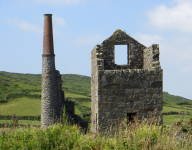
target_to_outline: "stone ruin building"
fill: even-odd
[[[157,111],[156,117],[159,118],[160,124],[162,123],[162,114],[161,116],[163,98],[162,97],[163,70],[161,68],[159,60],[159,44],[154,44],[149,47],[144,46],[124,32],[118,29],[110,37],[105,40],[100,44],[94,47],[91,53],[91,112],[92,128],[92,132],[96,133],[98,129],[102,132],[109,130],[113,125],[114,121],[118,127],[119,122],[125,118],[129,121],[133,121],[133,117],[135,117],[139,120],[146,118],[156,109]],[[126,65],[117,65],[115,62],[115,45],[127,45],[128,60]]]
[[[75,113],[74,102],[69,101],[65,101],[64,92],[62,89],[62,82],[60,73],[57,69],[56,71],[55,62],[55,57],[54,50],[53,37],[52,16],[52,14],[44,14],[44,27],[43,40],[42,71],[42,83],[41,104],[41,128],[45,128],[63,119],[63,110],[64,106],[65,106],[67,118],[68,118],[68,122],[72,124],[75,123],[79,124],[81,127],[86,128],[88,127],[88,122],[83,121],[79,116],[75,115]]]
[[[162,87],[163,71],[160,66],[159,59],[159,45],[154,43],[151,47],[146,47],[135,40],[124,32],[118,29],[107,39],[103,41],[100,45],[96,45],[92,51],[91,68],[91,100],[92,104],[91,109],[92,132],[97,132],[98,127],[102,131],[108,130],[114,122],[119,123],[119,121],[126,117],[130,122],[135,115],[141,121],[142,117],[146,118],[157,108],[157,115],[160,115],[160,123],[162,123],[162,116],[160,113],[162,111]],[[87,128],[89,123],[82,120],[75,114],[74,103],[75,102],[65,101],[64,92],[62,89],[62,82],[60,73],[55,66],[55,59],[53,39],[52,14],[45,14],[44,17],[43,51],[42,72],[42,83],[41,106],[41,129],[51,125],[61,119],[62,121],[63,109],[65,105],[68,120],[70,123],[77,123],[81,126]],[[127,65],[119,65],[115,64],[115,45],[127,45],[128,62]]]

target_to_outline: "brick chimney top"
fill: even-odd
[[[52,14],[44,14],[44,26],[43,41],[43,56],[48,55],[53,55],[54,57],[54,49],[53,38],[53,34],[52,19]]]

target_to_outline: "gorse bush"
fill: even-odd
[[[6,132],[6,128],[3,129],[0,134],[0,149],[54,149],[69,150],[73,149],[86,150],[107,150],[128,149],[132,150],[149,149],[157,150],[170,149],[168,150],[192,149],[192,143],[191,134],[190,136],[186,134],[182,135],[178,135],[178,131],[182,128],[180,126],[176,126],[173,128],[159,126],[155,119],[149,122],[145,120],[140,122],[135,119],[133,124],[130,121],[127,125],[127,121],[122,121],[118,129],[112,134],[102,134],[98,127],[97,133],[93,133],[89,132],[85,134],[77,125],[69,125],[65,120],[67,119],[64,113],[64,123],[55,124],[45,129],[35,128],[30,127],[28,128],[22,128],[16,127],[18,120],[16,122],[16,116],[13,117],[15,125],[13,129]]]

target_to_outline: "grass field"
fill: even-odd
[[[18,116],[23,116],[21,115],[30,116],[36,116],[41,114],[41,100],[39,99],[34,99],[23,97],[19,98],[15,98],[14,100],[9,101],[6,103],[0,103],[0,115],[11,115],[16,114]]]
[[[173,111],[176,112],[181,112],[182,111],[187,113],[191,113],[192,115],[192,110],[180,108],[169,107],[167,106],[163,106],[163,112],[165,113]]]
[[[168,125],[174,125],[172,124],[178,121],[183,120],[183,123],[185,123],[192,118],[192,116],[188,115],[164,115],[163,118],[163,124]]]
[[[11,115],[15,114],[18,116],[23,116],[21,115],[30,116],[36,116],[41,114],[41,100],[39,99],[34,99],[26,97],[21,97],[23,98],[16,98],[7,102],[8,103],[1,103],[0,106],[0,115]],[[76,94],[66,93],[67,98],[69,98],[69,100],[74,101],[76,105],[75,106],[75,113],[80,116],[83,114],[89,114],[91,110],[91,102],[89,99],[89,97],[81,95]],[[189,115],[164,115],[163,118],[163,123],[167,125],[171,125],[177,121],[175,120],[181,120],[181,118],[184,122],[184,123],[190,119],[192,117]],[[192,113],[192,110],[189,110],[180,108],[176,108],[165,106],[163,106],[163,112],[170,112],[172,111],[177,112],[181,111],[185,112]],[[28,122],[25,120],[22,121],[18,123],[31,124],[32,126],[32,124],[36,125],[37,124],[33,121],[29,120]],[[2,122],[7,122],[4,120],[0,120],[0,124]],[[88,121],[90,119],[89,117]]]
[[[71,97],[72,98],[90,98],[90,97],[82,95],[71,93],[65,93],[65,98]]]
[[[37,121],[33,120],[35,121],[31,120],[18,120],[18,124],[28,125],[26,124],[31,125],[41,125],[41,121]],[[12,120],[4,120],[0,120],[0,124],[5,124],[6,122],[7,121],[9,124],[12,123]]]

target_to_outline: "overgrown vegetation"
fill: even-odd
[[[11,129],[7,130],[6,129],[7,122],[4,129],[0,132],[0,149],[55,149],[70,150],[74,149],[78,150],[99,150],[103,149],[107,150],[124,149],[130,150],[137,149],[151,149],[155,150],[172,149],[176,150],[185,149],[187,150],[192,148],[192,140],[191,135],[180,131],[183,131],[183,129],[180,125],[183,123],[178,123],[172,128],[162,126],[158,126],[158,124],[154,118],[151,119],[151,123],[144,120],[140,123],[136,119],[133,123],[129,122],[128,124],[126,119],[124,120],[115,132],[115,134],[111,134],[105,135],[101,134],[99,128],[97,133],[93,133],[89,132],[85,134],[77,125],[69,125],[66,121],[63,123],[55,124],[45,129],[35,128],[30,127],[26,128],[20,128],[16,125],[18,121],[15,115],[13,118],[13,124]]]

